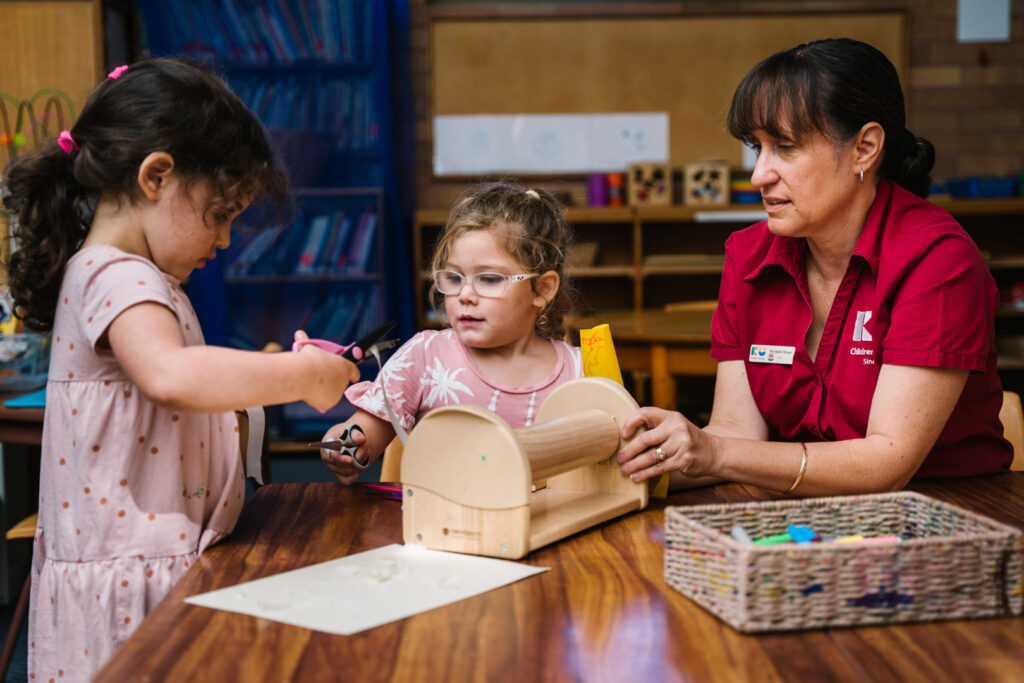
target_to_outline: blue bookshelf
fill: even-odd
[[[140,20],[152,56],[184,56],[209,64],[262,120],[289,174],[295,202],[294,218],[285,224],[262,219],[260,207],[253,207],[235,222],[232,244],[216,260],[192,275],[187,286],[208,343],[257,350],[272,342],[288,349],[294,329],[305,329],[309,335],[346,344],[386,320],[398,320],[402,339],[412,333],[411,310],[397,309],[411,272],[400,196],[409,181],[398,177],[393,103],[412,99],[395,92],[409,83],[393,79],[392,54],[406,53],[408,37],[407,0],[185,0],[178,2],[140,1]],[[301,404],[290,404],[268,412],[272,434],[284,437],[318,436],[330,425],[348,416],[353,408],[344,402],[324,415]],[[363,365],[364,379],[372,379],[376,369]]]

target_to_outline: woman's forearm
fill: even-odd
[[[880,435],[837,442],[812,442],[803,444],[807,451],[807,463],[794,495],[835,495],[896,490],[902,488],[916,471],[927,452],[914,452]],[[802,444],[746,440],[733,438],[715,438],[719,465],[715,474],[727,480],[738,481],[781,492],[787,492],[799,476],[804,455]]]

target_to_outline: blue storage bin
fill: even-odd
[[[25,391],[46,385],[49,365],[50,335],[43,335],[31,332],[0,334],[0,391],[5,392]]]
[[[1009,197],[1013,195],[1016,183],[1016,179],[1012,177],[994,177],[975,176],[970,177],[947,179],[946,184],[949,194],[955,198],[986,198]]]

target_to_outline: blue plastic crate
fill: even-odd
[[[976,176],[970,177],[947,179],[946,184],[949,194],[955,198],[992,198],[1013,196],[1016,180],[1012,177],[991,177]]]

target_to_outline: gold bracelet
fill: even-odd
[[[802,459],[799,471],[792,485],[785,492],[785,494],[791,494],[799,485],[801,483],[805,473],[808,461],[808,452],[805,443],[801,442],[800,444],[802,449]]]

